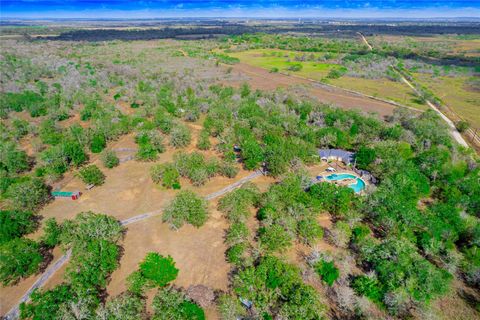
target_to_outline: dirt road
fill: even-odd
[[[450,129],[450,133],[454,140],[461,145],[468,148],[469,146],[462,136],[458,131],[454,123],[445,115],[430,101],[426,100],[427,105],[439,115],[447,124]],[[401,81],[411,88],[419,97],[421,94],[413,84],[409,81],[392,65],[391,67],[399,74]],[[372,45],[367,40],[362,33],[358,33],[363,41],[369,48],[371,50],[373,49]]]
[[[67,262],[72,252],[69,250],[54,263],[41,275],[21,298],[17,304],[5,315],[5,319],[9,320],[14,319],[18,319],[19,315],[19,305],[23,302],[28,301],[31,294],[35,289],[43,287],[52,276]],[[204,197],[207,201],[221,196],[239,187],[243,184],[263,174],[262,170],[257,170],[251,174],[214,193],[209,194]],[[160,208],[157,210],[137,215],[119,222],[123,225],[129,225],[161,214],[164,208]]]
[[[368,113],[369,112],[377,113],[381,117],[391,115],[398,106],[387,102],[382,101],[335,87],[329,86],[307,79],[279,73],[272,73],[262,68],[253,66],[243,63],[238,63],[230,66],[232,70],[231,72],[239,75],[244,75],[248,77],[248,82],[253,89],[270,90],[274,90],[277,88],[286,88],[297,85],[305,85],[308,92],[311,96],[316,98],[321,102],[331,104],[341,108],[361,110]]]

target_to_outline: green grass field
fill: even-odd
[[[428,88],[438,97],[451,109],[456,113],[469,122],[472,127],[480,129],[480,92],[467,84],[471,78],[464,76],[451,77],[447,76],[433,77],[427,74],[415,73],[414,76],[417,81]]]

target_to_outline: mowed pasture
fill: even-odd
[[[418,100],[414,92],[402,83],[385,78],[370,79],[348,76],[344,75],[339,78],[329,77],[329,73],[333,70],[341,72],[346,71],[345,67],[341,65],[338,59],[338,54],[324,52],[322,53],[313,53],[274,49],[255,49],[238,52],[229,52],[228,55],[237,58],[243,63],[262,68],[267,70],[273,74],[277,72],[289,75],[296,76],[317,81],[346,89],[356,91],[368,95],[388,100],[413,108],[420,110],[426,110],[428,107],[422,102]],[[299,70],[294,69],[297,65],[302,65]]]

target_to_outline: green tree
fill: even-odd
[[[23,150],[18,150],[15,144],[11,142],[5,143],[0,143],[0,169],[3,169],[11,173],[17,173],[28,170],[30,166],[27,155]]]
[[[48,188],[41,179],[34,178],[14,184],[10,186],[7,192],[8,196],[13,202],[13,207],[20,210],[35,211],[40,207],[45,204],[51,199]]]
[[[150,172],[151,177],[154,183],[161,183],[164,187],[168,188],[179,189],[180,187],[180,180],[179,182],[180,175],[177,169],[173,164],[168,163],[166,164],[158,164],[151,167]]]
[[[370,163],[371,163],[375,160],[376,156],[375,150],[374,149],[363,146],[358,149],[355,155],[355,160],[358,167],[362,169],[367,169]]]
[[[81,178],[84,183],[88,185],[92,184],[96,186],[103,184],[105,179],[105,176],[99,168],[95,165],[90,165],[80,169],[77,174]]]
[[[155,285],[159,287],[163,287],[170,283],[171,281],[175,280],[178,274],[179,270],[175,267],[175,263],[172,257],[170,256],[165,257],[159,254],[154,252],[149,252],[142,263],[140,263],[140,271],[143,277],[149,280]]]
[[[19,238],[14,239],[0,244],[0,280],[4,286],[16,283],[19,279],[27,277],[37,272],[39,269],[40,263],[44,260],[39,250],[39,245],[35,242],[29,239]]]
[[[90,150],[94,153],[100,153],[106,146],[106,140],[104,135],[99,133],[93,136],[91,141],[90,144]]]
[[[31,212],[11,210],[4,211],[0,211],[0,243],[6,242],[15,238],[19,238],[26,234],[30,233],[34,231],[37,225],[35,221],[35,216]]]
[[[334,282],[338,279],[339,275],[339,271],[337,267],[335,266],[333,261],[328,262],[324,260],[320,260],[314,265],[315,270],[322,280],[330,286],[332,286]]]
[[[52,248],[59,244],[60,242],[60,238],[62,234],[62,229],[60,225],[58,224],[54,218],[50,218],[45,221],[45,225],[43,229],[44,230],[44,234],[41,238],[41,242],[46,246]]]
[[[164,222],[169,223],[172,228],[178,229],[186,222],[196,227],[199,227],[203,225],[207,219],[207,208],[205,200],[201,198],[191,191],[185,190],[178,193],[175,198],[165,210],[162,218]]]
[[[191,141],[191,135],[190,130],[186,126],[181,124],[177,124],[171,131],[170,136],[170,143],[173,147],[177,148],[181,148],[185,147],[189,145]]]
[[[159,290],[153,301],[152,305],[154,312],[153,319],[158,320],[205,320],[204,310],[194,303],[186,299],[183,293],[172,288],[164,288]]]
[[[103,163],[103,165],[107,168],[112,168],[118,166],[120,162],[119,159],[114,151],[110,150],[104,150],[101,155],[101,159]]]

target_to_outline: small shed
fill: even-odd
[[[55,198],[71,198],[72,200],[76,200],[80,197],[81,193],[80,191],[53,191],[52,194]]]

